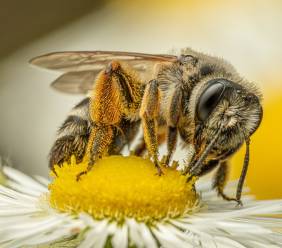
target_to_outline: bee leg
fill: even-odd
[[[83,175],[90,171],[97,160],[109,152],[110,147],[114,139],[114,130],[116,126],[120,130],[123,124],[122,120],[123,116],[137,113],[138,105],[141,100],[140,83],[128,69],[124,69],[122,65],[117,61],[112,61],[107,68],[100,73],[96,79],[92,93],[89,109],[90,118],[93,124],[87,148],[86,155],[89,161],[87,170],[77,175],[77,181]],[[128,137],[130,138],[131,134],[129,132]]]
[[[83,171],[77,175],[77,181],[80,180],[81,176],[87,174],[93,167],[96,162],[103,156],[107,153],[112,142],[114,133],[113,130],[114,127],[110,125],[100,124],[94,124],[91,131],[87,147],[86,154],[88,161],[88,165],[86,171]]]
[[[158,132],[157,127],[157,120],[159,109],[160,95],[158,87],[158,84],[156,80],[151,80],[146,86],[144,94],[142,101],[140,113],[144,134],[144,138],[149,155],[152,158],[159,175],[163,174],[162,170],[161,170],[159,161],[158,160],[158,141],[157,136]]]
[[[147,116],[143,116],[142,119],[143,128],[144,130],[146,146],[149,154],[153,159],[154,164],[157,169],[158,173],[158,175],[162,175],[163,173],[161,169],[160,164],[158,160],[158,145],[156,131],[156,127],[157,125],[156,120],[148,118]]]
[[[142,137],[139,142],[131,153],[131,155],[139,156],[143,156],[146,151],[147,150],[146,145],[144,138],[145,137]],[[162,145],[160,144],[164,143],[165,139],[166,139],[165,134],[158,134],[157,141],[158,139],[158,145]],[[164,157],[166,157],[165,155]]]
[[[114,137],[109,149],[109,155],[117,155],[121,154],[122,149],[127,145],[128,147],[129,148],[133,140],[136,136],[139,130],[140,124],[140,120],[134,121],[129,120],[125,118],[123,118],[118,128],[115,128]]]
[[[242,205],[241,198],[241,197],[243,186],[247,172],[248,168],[249,161],[250,155],[250,147],[249,149],[250,143],[250,139],[249,137],[245,139],[246,145],[246,150],[245,154],[243,167],[241,173],[238,184],[236,194],[236,199],[238,203],[238,205]]]
[[[167,166],[169,166],[171,159],[176,147],[177,139],[177,129],[178,128],[169,126],[168,128],[167,139],[167,148],[168,152],[167,155],[163,156],[162,161],[163,164]]]
[[[218,195],[222,197],[225,200],[230,201],[234,201],[238,203],[238,205],[242,205],[242,203],[240,199],[234,198],[227,196],[224,192],[224,188],[226,184],[228,173],[228,165],[227,161],[222,161],[224,162],[220,162],[219,167],[215,175],[215,176],[213,184],[213,188],[217,190]]]
[[[171,99],[169,110],[168,122],[167,145],[168,155],[167,153],[165,164],[169,165],[172,156],[176,148],[178,129],[177,131],[177,126],[180,114],[182,98],[182,91],[180,88],[176,89]]]
[[[209,161],[205,164],[204,165],[200,172],[201,173],[195,174],[190,174],[187,179],[187,182],[189,182],[194,176],[199,177],[203,176],[210,172],[214,169],[219,165],[219,161],[217,160],[211,160]],[[189,170],[186,169],[183,173],[183,175],[184,175],[188,174]]]

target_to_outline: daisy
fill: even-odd
[[[197,183],[195,192],[194,184],[195,178],[186,184],[186,178],[174,168],[163,168],[165,174],[160,177],[155,175],[155,169],[152,163],[148,160],[131,156],[130,157],[112,156],[100,160],[91,171],[80,180],[76,182],[76,175],[87,167],[86,163],[77,164],[73,157],[70,164],[65,164],[60,168],[56,166],[56,175],[52,182],[41,177],[30,177],[10,167],[4,166],[3,171],[6,178],[4,185],[0,185],[0,247],[4,248],[31,247],[78,247],[82,248],[95,247],[147,247],[151,248],[162,247],[232,247],[236,248],[251,247],[282,247],[282,221],[277,214],[282,214],[282,200],[255,201],[251,196],[243,196],[244,207],[238,207],[232,202],[227,202],[218,198],[208,182]],[[226,188],[227,193],[232,193],[235,185],[230,183]]]

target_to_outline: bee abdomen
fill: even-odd
[[[85,150],[89,137],[88,133],[87,135],[83,135],[77,136],[67,135],[57,139],[54,144],[50,152],[49,167],[52,169],[55,164],[61,165],[64,161],[69,162],[72,155],[74,155],[75,156],[77,161],[81,161],[82,160],[85,153]]]
[[[57,134],[57,138],[50,152],[49,157],[49,165],[51,169],[56,164],[61,165],[65,161],[70,161],[71,156],[74,154],[78,162],[81,161],[84,156],[87,144],[89,137],[90,132],[89,109],[89,98],[86,98],[83,100],[73,108],[70,114],[60,127]]]
[[[89,121],[82,118],[82,117],[74,115],[71,115],[67,117],[67,118],[61,126],[58,131],[58,137],[62,137],[66,135],[70,135],[74,136],[84,134],[88,132],[89,125]]]

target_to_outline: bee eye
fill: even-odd
[[[215,108],[222,97],[225,89],[225,84],[216,80],[213,80],[210,84],[204,91],[201,95],[198,101],[197,107],[196,108],[196,112],[197,116],[200,121],[204,121],[208,118],[211,113]]]

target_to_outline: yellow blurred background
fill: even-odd
[[[272,95],[272,99],[267,100],[264,106],[264,117],[260,127],[256,133],[252,136],[251,143],[251,155],[248,173],[246,179],[247,185],[251,188],[251,193],[256,195],[260,199],[282,198],[282,164],[280,156],[281,156],[281,139],[282,135],[281,124],[282,102],[281,93],[273,92],[268,94]],[[243,148],[236,154],[232,160],[231,178],[235,179],[239,177],[244,158],[245,147],[241,147]]]
[[[117,50],[153,53],[164,53],[186,47],[222,57],[231,62],[244,77],[255,82],[262,89],[264,96],[264,118],[262,126],[252,139],[250,167],[247,180],[252,192],[260,198],[282,198],[282,174],[280,158],[282,132],[280,127],[282,120],[282,85],[282,48],[282,1],[278,0],[261,1],[242,0],[232,1],[215,0],[207,1],[185,0],[167,0],[145,1],[137,0],[103,1],[75,0],[63,1],[50,0],[41,5],[38,1],[12,1],[2,6],[0,18],[2,27],[6,28],[4,37],[0,41],[0,155],[10,160],[14,166],[30,174],[48,175],[47,155],[54,140],[56,130],[63,120],[69,110],[82,96],[65,95],[52,90],[48,85],[59,75],[53,72],[41,71],[31,67],[27,63],[30,58],[48,52],[70,50]],[[239,175],[243,159],[241,153],[233,158],[232,179]],[[179,160],[185,159],[185,152],[179,151],[176,156]]]

